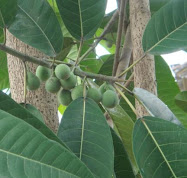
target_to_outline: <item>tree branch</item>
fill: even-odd
[[[51,62],[46,61],[49,59],[40,59],[26,55],[4,45],[0,44],[0,50],[1,50],[7,53],[19,58],[20,59],[25,62],[31,62],[40,65],[50,68],[51,68]],[[115,77],[98,74],[95,74],[87,72],[85,72],[80,69],[79,70],[76,66],[74,73],[76,75],[82,77],[86,77],[103,81],[114,82],[123,82],[123,80]],[[55,63],[57,62],[58,64],[62,61],[55,61]]]

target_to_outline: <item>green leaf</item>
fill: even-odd
[[[22,120],[1,110],[0,111],[0,158],[0,177],[17,177],[21,178],[26,177],[38,178],[45,177],[53,177],[57,178],[66,177],[71,177],[75,178],[79,177],[86,178],[93,178],[92,174],[84,164],[72,153],[58,143],[51,140],[46,137],[33,127]]]
[[[187,112],[187,91],[182,91],[181,93],[177,94],[175,98],[175,102],[177,105],[178,106],[184,111]]]
[[[94,35],[102,20],[104,16],[107,1],[105,0],[96,0],[92,1],[84,0],[76,0],[72,1],[66,0],[56,0],[61,16],[66,27],[69,31],[73,37],[79,40],[82,38],[86,40],[90,38]]]
[[[14,21],[8,29],[13,35],[25,43],[41,51],[45,54],[49,56],[55,57],[61,50],[62,48],[63,38],[61,28],[59,24],[58,20],[54,12],[50,6],[47,1],[41,0],[19,0],[18,3],[18,11],[16,17]]]
[[[162,57],[156,55],[155,60],[156,77],[157,81],[157,88],[158,96],[168,107],[176,116],[182,123],[186,128],[187,126],[187,122],[186,117],[187,119],[187,113],[186,113],[179,108],[175,103],[175,97],[180,91],[180,90],[172,74],[168,65]]]
[[[42,122],[44,123],[43,117],[39,110],[35,107],[33,105],[27,104],[26,105],[23,103],[21,103],[21,107],[22,105],[26,110],[27,108],[27,112],[28,111]]]
[[[114,169],[116,177],[117,178],[135,178],[130,162],[128,158],[128,156],[121,140],[111,128],[112,138],[113,138],[114,152]]]
[[[115,108],[111,109],[107,109],[107,110],[113,121],[119,134],[121,138],[126,151],[128,155],[130,161],[133,168],[134,173],[137,174],[138,170],[133,153],[132,146],[132,138],[134,123],[130,117],[128,115],[123,109],[121,106],[117,105]]]
[[[77,98],[79,99],[75,100],[69,105],[64,114],[57,134],[60,139],[76,154],[79,159],[85,163],[95,176],[102,178],[111,178],[113,173],[113,164],[114,160],[112,138],[109,127],[104,116],[102,112],[98,106],[93,100],[89,99]]]
[[[63,47],[61,51],[56,57],[55,59],[58,60],[63,61],[69,53],[72,48],[72,47],[74,44],[73,39],[69,37],[65,37],[64,40]]]
[[[187,27],[187,19],[186,15],[187,9],[187,1],[185,0],[172,0],[172,1],[168,3],[162,8],[153,15],[146,28],[144,33],[143,40],[143,48],[145,52],[149,52],[151,54],[155,54],[155,55],[159,54],[170,53],[187,47],[186,29]]]
[[[181,125],[180,121],[179,121],[169,108],[156,96],[148,91],[141,88],[134,88],[133,92],[137,100],[146,108],[150,115],[155,117],[162,118],[173,123],[178,124],[176,125]]]
[[[9,26],[13,21],[15,17],[17,10],[17,0],[1,0],[0,3],[0,26],[1,28],[8,27],[9,27]]]
[[[135,124],[133,134],[133,149],[135,157],[141,173],[143,178],[148,178],[152,177],[153,178],[186,177],[187,175],[187,130],[177,125],[159,118],[151,117],[145,117],[138,120]]]
[[[61,141],[48,127],[32,114],[20,105],[18,104],[7,95],[4,93],[0,91],[0,109],[9,113],[23,120],[34,127],[35,128],[43,134],[48,138],[57,142],[61,144],[66,147]]]
[[[150,9],[152,14],[156,12],[162,7],[167,4],[170,0],[149,0],[150,2]]]
[[[9,78],[8,74],[7,61],[7,57],[5,52],[1,51],[0,52],[0,90],[2,90],[8,88],[9,88]]]

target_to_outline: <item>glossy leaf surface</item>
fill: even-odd
[[[165,119],[165,120],[169,121],[178,125],[181,125],[180,121],[179,121],[176,117],[171,111],[158,97],[151,93],[146,90],[145,90],[141,88],[134,88],[133,92],[136,98],[147,110],[150,114],[152,116]]]
[[[187,30],[187,15],[186,17],[187,9],[187,1],[185,0],[172,0],[163,7],[153,15],[146,28],[144,33],[143,40],[143,48],[145,52],[148,52],[152,54],[161,54],[174,52],[187,47],[186,28]]]
[[[168,65],[165,61],[161,56],[156,56],[155,59],[155,67],[156,71],[157,87],[158,97],[165,103],[181,122],[186,128],[187,126],[187,113],[186,113],[176,105],[175,101],[175,97],[180,91],[180,90],[177,83],[176,84],[175,78],[174,78]]]
[[[0,109],[9,113],[23,120],[31,125],[43,134],[48,138],[55,141],[60,143],[60,144],[64,145],[58,138],[48,127],[32,114],[20,105],[13,100],[7,95],[4,93],[0,91]]]
[[[113,147],[112,138],[109,127],[104,116],[102,112],[98,106],[94,101],[89,98],[85,100],[82,98],[78,98],[71,103],[66,110],[64,114],[57,134],[60,139],[76,154],[79,159],[85,163],[95,176],[102,178],[111,178],[113,173],[114,156],[114,152]]]
[[[73,177],[74,178],[80,177],[85,178],[93,178],[92,174],[84,164],[71,152],[58,143],[51,140],[46,137],[33,127],[27,123],[22,120],[17,118],[12,115],[0,110],[0,158],[0,177],[10,177],[21,178],[26,177],[39,178],[43,177],[56,178],[68,177],[67,178]]]
[[[18,11],[16,17],[14,21],[8,29],[13,35],[25,43],[39,50],[45,54],[49,56],[55,57],[61,50],[62,48],[63,39],[61,29],[58,21],[56,16],[54,12],[50,6],[47,1],[41,0],[19,0],[18,3]]]
[[[82,38],[86,40],[92,37],[95,33],[101,22],[103,18],[105,13],[106,3],[108,1],[104,0],[77,0],[72,1],[66,0],[56,0],[61,16],[66,27],[69,31],[73,37],[79,40]]]
[[[137,163],[139,167],[143,178],[153,178],[186,177],[187,175],[187,130],[177,125],[159,118],[151,117],[145,117],[138,120],[135,124],[133,135],[133,148]]]

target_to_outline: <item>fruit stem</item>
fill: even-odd
[[[115,88],[122,97],[127,103],[135,114],[138,116],[138,113],[137,113],[135,108],[125,95],[123,93],[115,84],[114,86]]]
[[[114,83],[117,85],[128,92],[130,95],[133,95],[133,92],[129,90],[129,89],[117,82]]]
[[[146,53],[143,54],[143,55],[130,66],[118,76],[119,78],[125,74],[126,73],[138,63],[146,56]]]
[[[26,107],[26,102],[27,88],[27,67],[25,61],[23,61],[24,69],[24,107]]]

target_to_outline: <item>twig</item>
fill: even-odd
[[[51,62],[48,62],[49,59],[43,59],[43,60],[33,57],[27,55],[19,52],[4,45],[0,44],[0,50],[2,50],[16,57],[17,57],[23,61],[26,61],[34,63],[40,65],[50,68],[51,68]],[[74,73],[76,73],[74,74],[81,77],[85,77],[85,76],[89,78],[95,79],[103,81],[107,81],[112,83],[115,82],[123,82],[124,80],[116,77],[108,76],[99,74],[95,74],[87,72],[85,72],[80,69],[79,70],[76,66]],[[55,59],[55,63],[57,62]],[[58,63],[60,62],[59,60]]]
[[[120,51],[121,41],[123,28],[124,16],[124,10],[126,6],[127,2],[126,0],[122,0],[121,4],[120,5],[119,19],[118,26],[117,38],[116,43],[116,50],[114,60],[113,70],[112,75],[115,76],[118,65],[120,55]]]
[[[98,38],[86,52],[80,57],[80,61],[81,61],[87,57],[90,53],[91,52],[93,51],[98,44],[110,30],[113,25],[114,24],[116,19],[118,15],[118,10],[115,11],[117,12],[115,12],[105,28],[104,28],[103,32]]]
[[[25,61],[23,61],[24,69],[24,107],[26,107],[26,102],[27,88],[27,67]]]
[[[129,89],[117,82],[114,83],[117,85],[128,92],[130,95],[133,95],[133,92],[129,90]]]

